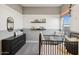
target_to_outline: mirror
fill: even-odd
[[[14,19],[12,17],[8,17],[7,20],[7,30],[10,31],[8,32],[13,31],[14,27]]]

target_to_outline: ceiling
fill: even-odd
[[[58,7],[62,6],[62,4],[19,4],[23,7]]]

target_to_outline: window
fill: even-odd
[[[65,27],[69,27],[70,25],[70,20],[71,16],[64,16],[64,25]]]

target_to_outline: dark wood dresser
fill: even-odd
[[[16,53],[26,42],[26,34],[21,34],[23,35],[19,35],[15,37],[14,36],[12,37],[6,38],[8,39],[3,39],[2,42],[2,55],[12,55],[16,54]]]

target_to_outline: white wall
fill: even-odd
[[[56,15],[60,13],[60,9],[62,8],[58,7],[24,7],[23,10],[23,14],[26,15],[26,14],[29,15],[38,15],[36,14],[41,15]]]
[[[71,20],[70,29],[72,32],[76,32],[79,33],[79,5],[76,5],[72,7],[71,16]]]
[[[23,27],[23,19],[22,14],[10,7],[6,5],[0,5],[0,40],[10,37],[14,35],[14,34],[13,30],[12,32],[8,32],[7,29],[7,17],[13,17],[14,21],[14,29],[22,29]]]
[[[47,29],[59,29],[60,25],[59,27],[59,23],[60,17],[59,19],[60,9],[62,8],[58,7],[24,7],[23,10],[23,16],[24,20],[23,18],[24,22],[23,20],[24,28],[31,28],[32,26],[37,27],[42,26],[46,28]],[[30,22],[36,19],[44,19],[42,18],[46,18],[46,23],[32,23]]]
[[[19,29],[23,28],[23,23],[22,14],[11,8],[6,5],[0,5],[0,30],[7,30],[7,17],[13,17],[14,21],[14,29]]]
[[[17,4],[5,4],[8,6],[13,9],[22,14],[23,12],[22,8],[23,8],[21,5]]]
[[[47,29],[59,29],[59,15],[24,15],[23,18],[24,18],[23,25],[24,23],[24,28],[27,29],[31,28],[33,26],[37,27],[42,26],[46,28]],[[36,19],[43,19],[41,18],[46,18],[46,23],[32,23],[30,22]]]

